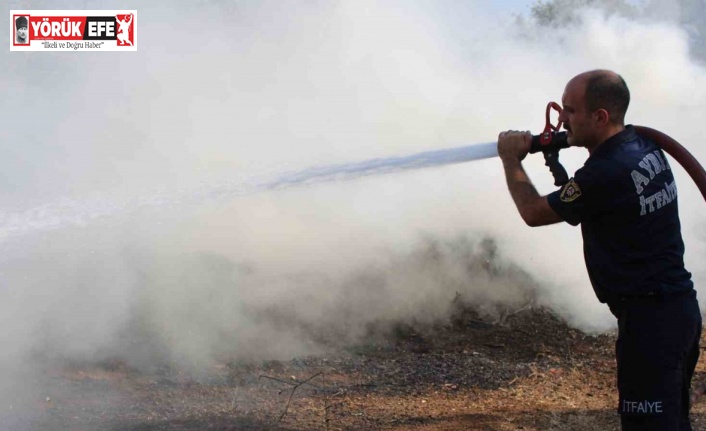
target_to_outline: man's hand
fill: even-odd
[[[498,139],[498,153],[500,158],[504,161],[513,159],[519,161],[523,160],[530,151],[532,136],[529,131],[523,132],[511,130],[510,131],[500,132]]]
[[[502,160],[509,191],[523,220],[530,226],[540,226],[555,223],[562,221],[561,217],[550,207],[546,196],[540,196],[524,170],[521,163],[528,153],[531,147],[532,136],[530,132],[508,131],[499,134],[498,141],[498,154]]]

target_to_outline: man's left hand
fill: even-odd
[[[500,132],[498,139],[498,153],[501,159],[504,160],[515,159],[519,161],[523,160],[529,152],[531,146],[532,134],[528,131],[523,132],[511,130],[510,131]]]

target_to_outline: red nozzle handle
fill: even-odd
[[[556,110],[560,115],[562,111],[561,106],[554,101],[548,103],[546,110],[546,117],[545,126],[544,130],[540,136],[540,145],[549,145],[552,141],[552,132],[555,132],[559,130],[562,124],[562,122],[558,120],[557,124],[555,125],[552,124],[550,116],[552,109]]]

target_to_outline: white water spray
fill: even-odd
[[[228,201],[235,198],[272,190],[281,190],[293,186],[332,181],[344,181],[372,175],[389,174],[402,171],[440,166],[497,157],[497,142],[490,142],[454,148],[421,152],[413,155],[373,159],[359,162],[320,166],[292,172],[274,175],[271,179],[256,179],[264,175],[256,176],[250,179],[214,185],[201,185],[198,189],[166,192],[122,202],[114,198],[101,198],[81,201],[65,199],[19,212],[0,212],[0,240],[20,235],[38,233],[45,230],[85,225],[99,219],[130,216],[139,211],[148,210],[158,210],[179,205],[201,205]]]

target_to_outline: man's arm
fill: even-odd
[[[528,226],[539,226],[557,223],[564,220],[550,207],[546,196],[541,197],[527,175],[521,163],[529,151],[531,143],[531,134],[527,132],[508,131],[500,133],[498,140],[498,153],[502,160],[509,191],[521,216]]]
[[[527,175],[519,159],[510,159],[508,160],[503,160],[503,164],[508,187],[510,193],[521,216],[527,225],[534,227],[557,223],[563,221],[561,217],[550,207],[546,196],[540,196]]]

